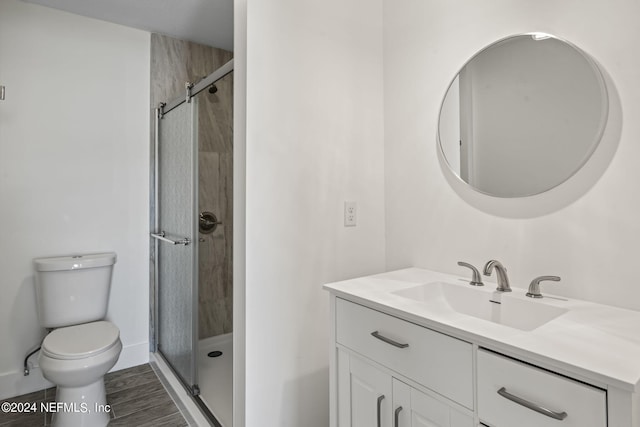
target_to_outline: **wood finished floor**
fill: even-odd
[[[173,402],[149,364],[145,364],[105,375],[105,386],[107,394],[107,402],[111,407],[111,418],[110,427],[183,427],[188,425]],[[0,427],[35,427],[50,426],[51,414],[39,412],[26,414],[8,413],[0,412]],[[44,390],[8,399],[2,401],[27,403],[26,402],[47,402],[55,400],[55,388]]]

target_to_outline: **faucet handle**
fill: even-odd
[[[469,284],[473,286],[484,286],[483,282],[482,281],[481,276],[477,268],[470,264],[465,262],[459,261],[457,264],[460,266],[466,267],[472,270],[472,278]]]
[[[536,298],[542,298],[543,296],[540,291],[540,282],[545,281],[556,281],[556,282],[561,280],[561,278],[557,276],[539,276],[531,281],[528,291],[526,294],[527,297]]]

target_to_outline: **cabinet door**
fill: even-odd
[[[428,395],[421,392],[394,378],[393,381],[393,427],[473,427],[473,418],[469,416],[456,411],[444,403]]]
[[[392,425],[391,407],[392,401],[392,376],[382,372],[358,358],[351,355],[349,359],[350,389],[350,427],[387,427]],[[346,404],[341,400],[340,405]]]

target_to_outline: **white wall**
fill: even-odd
[[[139,31],[14,0],[0,1],[0,84],[6,85],[6,101],[0,101],[0,268],[2,275],[0,283],[0,398],[39,389],[42,381],[38,368],[28,377],[22,377],[22,362],[27,351],[37,345],[42,335],[35,310],[32,259],[36,257],[98,251],[116,251],[119,257],[114,272],[108,317],[120,328],[124,348],[116,369],[147,362],[148,356],[148,271],[149,103],[149,34]]]
[[[322,283],[384,271],[384,208],[382,72],[382,2],[363,0],[296,1],[288,0],[248,0],[247,5],[247,25],[246,246],[246,426],[328,426],[329,337],[328,294],[321,289]],[[343,201],[356,201],[358,205],[358,225],[354,228],[343,227]]]
[[[621,0],[555,1],[497,0],[488,3],[464,0],[442,2],[419,0],[386,0],[384,4],[385,122],[385,188],[387,269],[412,265],[467,275],[455,262],[465,260],[480,266],[493,257],[504,262],[514,285],[525,288],[534,276],[549,274],[562,276],[562,283],[543,286],[546,291],[640,310],[640,287],[637,283],[640,195],[640,169],[637,165],[640,154],[640,111],[640,56],[636,55],[640,34],[637,18],[640,14],[640,3]],[[453,189],[446,179],[438,159],[435,140],[439,106],[448,84],[461,66],[480,49],[505,36],[532,31],[550,33],[573,42],[595,58],[610,76],[613,101],[610,120],[619,124],[623,114],[617,148],[609,165],[584,193],[570,203],[551,206],[549,197],[535,197],[509,202]],[[528,215],[521,207],[526,205],[532,208]]]
[[[442,109],[439,120],[438,131],[438,139],[444,156],[448,164],[455,173],[460,176],[466,176],[466,171],[467,167],[461,168],[461,155],[462,148],[460,143],[461,137],[461,116],[460,93],[460,80],[457,74],[447,91],[447,96],[443,99]]]
[[[233,422],[236,427],[245,427],[246,353],[245,291],[246,287],[246,105],[247,57],[247,0],[234,0],[234,62],[233,143],[233,232],[234,236],[233,249],[233,382]]]

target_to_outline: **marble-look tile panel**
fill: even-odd
[[[199,339],[232,332],[232,312],[228,304],[218,302],[232,298],[232,192],[232,153],[199,152],[199,203],[200,211],[212,211],[222,223],[211,234],[200,234],[199,252]]]
[[[232,225],[233,217],[233,158],[232,153],[199,152],[199,207],[200,211],[210,211],[214,213],[223,224],[221,225]]]
[[[204,317],[204,321],[208,322],[207,325],[213,336],[224,334],[232,328],[231,320],[232,318],[232,297],[228,297],[223,299],[201,301],[201,310],[205,311],[209,314]],[[205,337],[201,337],[202,340]]]
[[[233,74],[229,74],[216,83],[217,91],[211,95],[207,89],[198,95],[199,107],[199,150],[203,151],[223,153],[232,153],[233,149]]]
[[[198,183],[199,187],[198,202],[200,212],[205,211],[213,212],[221,221],[226,212],[222,212],[220,208],[222,202],[218,196],[218,184],[221,178],[220,171],[220,154],[215,152],[204,152],[199,152],[198,164],[199,172]]]

